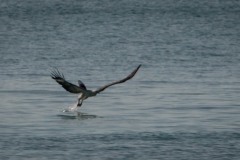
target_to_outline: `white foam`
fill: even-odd
[[[74,103],[74,104],[69,106],[65,109],[61,112],[76,112],[78,108],[77,104],[79,103]]]

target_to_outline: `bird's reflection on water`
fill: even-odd
[[[89,114],[80,112],[74,112],[76,113],[71,113],[65,114],[67,113],[56,115],[59,117],[66,120],[75,119],[81,120],[92,119],[97,118],[101,118],[100,116],[94,115]]]

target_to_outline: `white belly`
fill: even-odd
[[[96,96],[96,92],[95,94],[94,92],[90,90],[86,90],[86,92],[82,93],[79,94],[78,99],[80,99],[84,100],[88,98],[89,97],[91,97]]]

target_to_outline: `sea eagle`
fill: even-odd
[[[135,69],[126,77],[120,80],[116,81],[113,82],[105,85],[101,87],[96,90],[88,90],[82,81],[78,80],[78,86],[71,83],[65,80],[65,78],[63,74],[59,72],[59,71],[56,67],[56,69],[52,71],[51,76],[55,81],[61,85],[67,91],[71,93],[78,94],[79,94],[78,99],[77,107],[81,107],[83,101],[89,97],[91,97],[95,96],[99,93],[103,91],[107,88],[113,85],[123,83],[128,80],[129,80],[134,76],[141,66],[140,64],[136,69]]]

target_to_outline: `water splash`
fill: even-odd
[[[77,112],[78,108],[77,104],[79,104],[77,102],[69,106],[65,109],[61,112]]]

